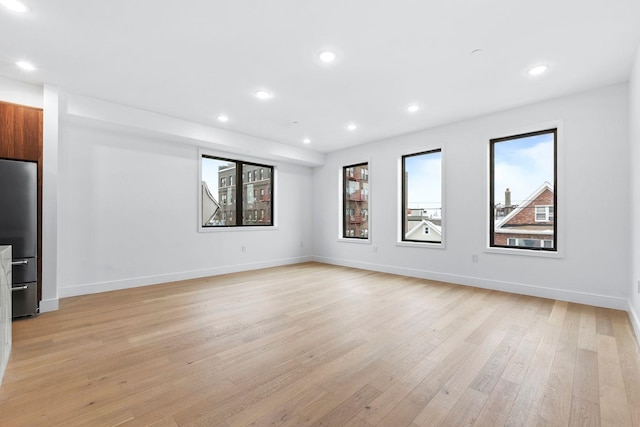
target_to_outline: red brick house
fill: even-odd
[[[512,246],[530,248],[542,248],[551,249],[555,248],[554,225],[555,214],[554,199],[554,191],[551,184],[546,182],[529,196],[523,204],[516,207],[507,215],[495,223],[493,241],[493,246]]]

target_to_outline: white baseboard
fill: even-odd
[[[473,277],[442,273],[433,272],[425,270],[346,260],[328,257],[314,256],[313,260],[317,262],[362,269],[406,276],[470,286],[486,289],[495,290],[557,300],[627,311],[629,306],[628,299],[595,294],[569,291],[523,284],[493,280],[481,279]]]
[[[40,301],[39,310],[40,313],[55,311],[59,309],[59,299],[55,298],[57,299],[50,299],[42,300]]]
[[[246,264],[242,264],[198,270],[150,276],[104,282],[85,284],[66,287],[59,287],[58,292],[59,298],[69,297],[124,289],[198,278],[273,267],[313,261],[311,256],[293,258],[273,260]]]

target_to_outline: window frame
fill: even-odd
[[[399,237],[398,244],[405,245],[428,247],[435,247],[444,248],[445,231],[444,228],[444,199],[445,195],[444,190],[444,147],[438,147],[422,151],[401,155],[399,163],[400,177],[400,216]],[[406,234],[409,230],[406,229],[407,219],[407,183],[405,177],[405,160],[410,157],[420,156],[435,153],[440,153],[440,175],[441,198],[440,202],[441,214],[441,241],[417,240],[406,239]]]
[[[356,163],[352,163],[341,167],[340,192],[341,196],[340,223],[341,227],[339,237],[339,241],[370,243],[371,235],[371,221],[370,217],[371,203],[371,193],[368,187],[366,192],[367,196],[367,205],[366,209],[367,213],[367,228],[360,230],[360,233],[356,233],[355,230],[348,230],[348,223],[346,220],[347,216],[346,212],[348,208],[347,182],[349,182],[349,177],[353,177],[354,173],[347,173],[351,170],[355,171],[355,168],[360,168],[366,165],[366,174],[363,174],[362,182],[366,182],[370,188],[371,184],[370,178],[371,164],[370,159]]]
[[[249,159],[236,159],[232,158],[205,150],[198,150],[199,174],[199,185],[202,185],[202,161],[206,158],[235,164],[235,173],[230,176],[231,180],[225,188],[230,188],[234,185],[230,182],[240,183],[240,185],[235,185],[235,209],[229,211],[227,217],[230,221],[234,218],[244,221],[244,201],[245,185],[255,181],[244,181],[243,166],[247,166],[260,168],[264,168],[270,176],[266,179],[270,180],[269,191],[265,193],[270,205],[264,211],[269,212],[271,220],[269,223],[250,223],[215,225],[203,225],[200,220],[202,213],[202,196],[200,192],[198,199],[198,232],[207,232],[219,230],[239,230],[248,228],[268,230],[276,229],[276,205],[275,201],[276,187],[277,165],[271,165],[263,163],[259,160]],[[220,206],[219,211],[221,212],[223,207],[229,205],[218,201]],[[250,209],[250,219],[254,217],[254,213],[255,207]],[[217,182],[221,183],[219,177]]]
[[[562,258],[564,249],[562,232],[563,228],[562,217],[557,216],[557,212],[563,213],[562,200],[559,196],[558,188],[562,179],[562,172],[561,168],[562,162],[562,122],[553,122],[534,127],[535,130],[524,130],[508,133],[508,136],[489,138],[487,154],[488,181],[486,186],[487,190],[487,215],[488,227],[486,253],[499,253],[515,255],[523,255]],[[494,244],[495,228],[495,196],[494,179],[495,175],[494,156],[494,147],[496,143],[535,136],[545,134],[554,134],[554,156],[553,203],[553,240],[554,246],[550,248],[544,247],[544,241],[550,239],[541,239],[543,247],[522,247]],[[534,221],[536,215],[534,209]],[[543,205],[548,207],[552,205]]]

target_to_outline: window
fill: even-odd
[[[401,235],[403,241],[429,243],[442,243],[442,154],[441,149],[402,156],[402,230]]]
[[[364,163],[343,167],[343,201],[344,211],[342,238],[369,239],[369,217],[368,213],[369,207],[369,202],[368,163]]]
[[[273,176],[273,167],[269,166],[203,155],[201,159],[202,167],[202,227],[223,227],[257,225],[273,226],[273,185],[271,177]],[[265,171],[266,179],[256,182],[254,172],[258,167]],[[239,183],[235,189],[231,187],[234,181]],[[265,196],[257,199],[257,193]],[[260,221],[258,221],[258,210],[260,210]]]
[[[557,204],[557,128],[490,140],[490,206],[489,239],[490,247],[502,247],[546,251],[557,251],[557,224],[555,220],[555,211]]]
[[[538,222],[548,222],[553,221],[553,206],[535,206],[535,221]]]
[[[507,238],[507,245],[511,247],[534,248],[552,248],[553,240],[546,240],[534,238]]]

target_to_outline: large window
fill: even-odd
[[[264,165],[203,155],[201,159],[202,164],[201,191],[202,218],[201,227],[266,226],[273,226],[273,167]],[[260,170],[260,175],[258,180],[256,170]],[[242,185],[233,185],[240,182]]]
[[[441,149],[402,156],[402,241],[421,242],[442,243],[442,227],[442,154]]]
[[[364,239],[369,239],[369,172],[368,163],[363,163],[343,167],[343,238]]]
[[[490,140],[490,246],[495,247],[547,251],[557,251],[557,224],[556,220],[557,194],[557,128],[536,132]]]

